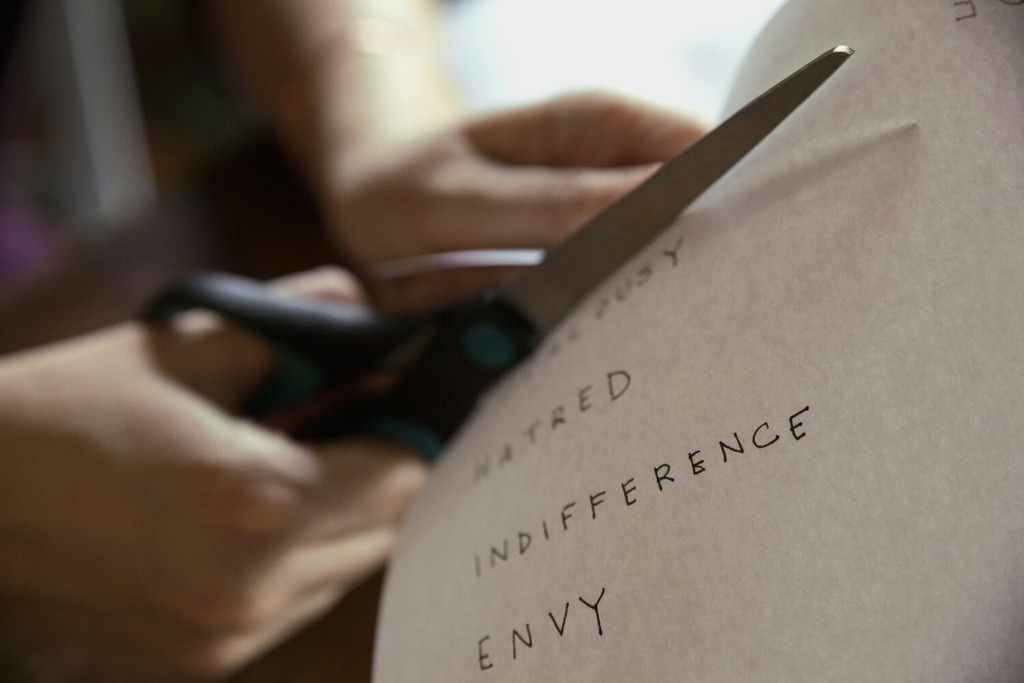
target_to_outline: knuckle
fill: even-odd
[[[404,511],[424,486],[428,478],[428,470],[421,462],[404,463],[397,467],[392,475],[392,492],[395,498],[399,503],[400,509]]]
[[[560,240],[567,236],[606,205],[610,203],[619,196],[618,189],[604,184],[592,183],[585,171],[567,170],[563,181],[550,189],[551,195],[545,218],[553,241]]]
[[[356,278],[348,271],[337,265],[325,264],[291,275],[276,279],[271,283],[275,289],[287,295],[302,297],[326,297],[357,300],[362,291]]]
[[[255,629],[270,620],[276,612],[275,599],[260,597],[248,592],[234,593],[219,592],[213,595],[207,594],[196,594],[183,606],[184,616],[188,626],[196,632],[208,635],[225,637]]]
[[[292,525],[299,515],[302,504],[300,493],[288,483],[256,476],[249,478],[233,476],[211,478],[197,505],[196,513],[216,540],[231,549],[236,543],[248,547],[260,547],[272,544]]]
[[[337,288],[358,291],[358,286],[357,281],[351,272],[337,265],[331,264],[324,264],[316,267],[308,271],[310,278],[318,283],[323,283],[326,285],[332,285]]]

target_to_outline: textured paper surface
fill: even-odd
[[[858,49],[833,79],[672,227],[598,289],[529,362],[496,388],[451,447],[409,518],[386,583],[375,661],[376,681],[1024,680],[1024,227],[1024,5],[1006,0],[867,2],[800,0],[786,6],[757,41],[734,87],[733,108],[836,43]]]

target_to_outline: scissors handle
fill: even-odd
[[[378,367],[385,358],[416,335],[426,335],[425,346],[391,392],[382,398],[366,400],[304,427],[301,436],[324,439],[355,433],[380,436],[406,443],[432,460],[475,405],[478,396],[502,373],[532,351],[537,341],[532,326],[488,291],[441,310],[403,315],[379,315],[363,308],[336,302],[285,297],[255,280],[223,273],[207,272],[189,276],[160,293],[142,312],[142,320],[157,325],[185,310],[198,308],[213,311],[266,341],[275,352],[278,367],[275,376],[246,409],[253,416],[294,404],[315,393],[342,385]]]
[[[256,280],[219,272],[201,272],[186,277],[163,291],[145,308],[141,316],[145,322],[158,324],[187,309],[202,309],[214,312],[269,343],[276,355],[278,367],[274,380],[254,399],[248,413],[258,413],[289,404],[327,386],[348,381],[371,368],[436,314],[430,313],[388,316],[377,315],[361,307],[334,301],[303,299],[284,296]]]
[[[437,457],[444,445],[474,408],[480,395],[511,367],[530,354],[539,343],[539,336],[533,326],[515,310],[507,306],[490,290],[449,307],[437,320],[430,340],[394,391],[387,396],[381,408],[364,426],[367,433],[396,440],[415,448],[431,460]]]

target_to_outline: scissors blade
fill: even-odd
[[[824,53],[758,97],[673,159],[667,162],[652,176],[586,224],[576,233],[547,254],[543,262],[522,272],[501,289],[499,297],[519,312],[542,334],[553,328],[582,298],[662,230],[686,207],[732,168],[837,70],[854,51],[848,46],[839,46]]]

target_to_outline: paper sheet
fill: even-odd
[[[858,51],[822,89],[666,232],[598,289],[532,359],[497,387],[449,449],[407,521],[385,588],[374,662],[377,682],[425,681],[1024,680],[1024,194],[1024,4],[1008,0],[904,1],[793,0],[759,38],[734,87],[733,108],[836,43]]]

